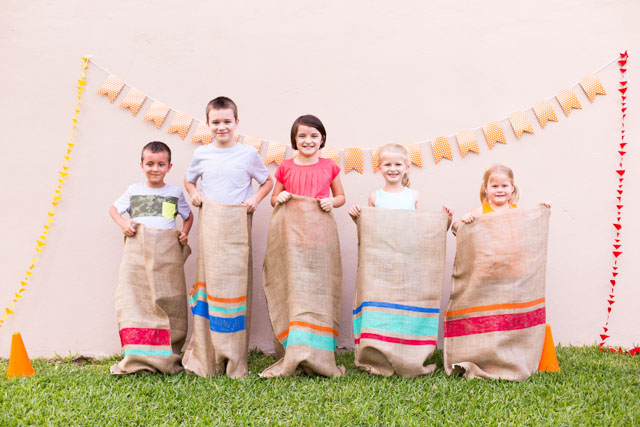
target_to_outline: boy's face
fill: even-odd
[[[228,146],[233,145],[233,140],[236,128],[238,124],[238,120],[236,120],[232,109],[211,109],[208,114],[208,125],[213,135],[215,146]]]
[[[147,186],[151,188],[160,188],[165,185],[164,180],[165,175],[169,172],[172,166],[168,160],[168,153],[165,151],[154,153],[148,150],[144,150],[142,155],[143,159],[141,167],[147,178]]]

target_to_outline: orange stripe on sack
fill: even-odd
[[[205,288],[205,292],[206,290],[206,283],[204,282],[196,282],[192,288],[189,292],[189,295],[193,295],[195,293],[196,289],[201,288],[199,287]]]
[[[494,310],[505,309],[524,308],[534,306],[545,302],[545,297],[539,299],[527,302],[518,303],[502,304],[498,304],[474,307],[458,310],[445,312],[445,317],[453,316],[477,312]]]
[[[320,326],[311,323],[300,321],[292,321],[289,326],[298,326],[307,327],[316,330],[325,332],[329,332],[337,337],[340,333],[333,328]],[[280,340],[288,334],[290,328],[288,328],[276,337]]]
[[[224,303],[234,303],[239,302],[246,301],[246,296],[244,296],[233,298],[225,298],[211,297],[209,294],[207,297],[209,301],[219,302]]]
[[[289,328],[287,328],[287,329],[276,337],[280,340],[285,336],[288,335],[289,331]]]

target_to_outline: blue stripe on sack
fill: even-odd
[[[354,336],[359,336],[362,328],[370,330],[375,330],[405,335],[422,336],[436,336],[438,332],[438,317],[421,317],[384,312],[374,311],[364,311],[360,316],[353,319]]]
[[[191,307],[192,314],[195,316],[200,316],[204,317],[208,319],[209,317],[209,307],[206,301],[198,301],[196,305]]]
[[[221,307],[209,306],[209,311],[211,312],[230,313],[234,313],[247,310],[246,309],[246,305],[242,305],[242,306],[234,308],[225,308]]]
[[[290,330],[288,336],[287,340],[282,343],[285,348],[290,345],[303,345],[323,350],[334,351],[338,341],[331,336],[322,336],[307,331],[299,330]]]
[[[157,356],[171,356],[173,355],[172,351],[168,350],[154,350],[134,349],[124,349],[124,356],[134,355]]]
[[[426,308],[406,305],[398,304],[383,302],[369,301],[365,301],[357,308],[353,311],[353,315],[357,314],[361,311],[363,307],[375,307],[396,309],[416,312],[427,313],[439,313],[439,308]]]
[[[246,328],[245,324],[246,316],[242,315],[237,317],[230,318],[226,318],[211,316],[209,318],[211,331],[222,333],[232,333],[245,330]]]

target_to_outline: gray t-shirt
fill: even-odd
[[[205,198],[214,202],[224,204],[238,205],[254,194],[251,182],[253,178],[261,185],[267,180],[269,173],[258,153],[253,147],[237,143],[229,148],[219,148],[211,144],[199,147],[195,150],[191,164],[186,173],[186,180],[194,184],[201,178],[200,189]]]
[[[119,214],[122,215],[127,211],[131,219],[147,227],[161,229],[170,229],[176,227],[175,217],[179,214],[184,220],[188,219],[190,212],[190,208],[184,196],[181,188],[177,186],[168,184],[161,188],[150,188],[144,183],[136,183],[128,187],[124,194],[113,203]]]

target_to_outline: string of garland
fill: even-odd
[[[42,231],[35,243],[35,253],[28,267],[25,271],[25,277],[20,283],[19,289],[15,293],[10,304],[6,306],[2,312],[2,318],[0,318],[0,328],[2,327],[9,316],[15,313],[14,309],[16,304],[21,300],[29,284],[29,280],[32,276],[39,258],[38,257],[43,251],[47,243],[48,233],[51,228],[54,221],[55,213],[56,208],[62,198],[63,189],[63,185],[69,173],[69,164],[74,145],[74,141],[80,109],[82,94],[86,84],[86,70],[89,63],[90,57],[86,55],[82,57],[82,70],[79,78],[77,81],[77,102],[72,120],[72,128],[71,135],[66,145],[64,160],[58,174],[59,175],[58,182],[52,197],[51,208],[47,213],[47,217],[46,221],[42,226]]]

